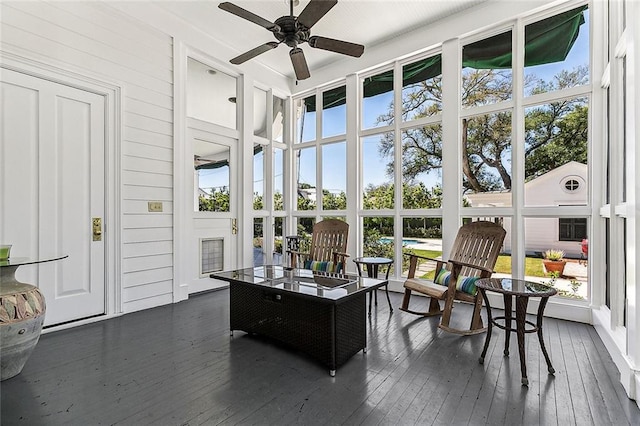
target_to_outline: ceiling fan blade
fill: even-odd
[[[230,63],[237,65],[242,63],[259,55],[275,48],[280,44],[276,42],[268,42],[268,43],[261,45],[238,56],[230,60]]]
[[[337,0],[310,0],[309,4],[305,8],[298,17],[298,22],[303,25],[308,29],[309,29],[316,23],[332,8],[337,4]]]
[[[279,32],[281,27],[265,19],[230,2],[223,2],[218,5],[219,8],[235,15],[244,19],[248,20],[269,30],[273,32]]]
[[[306,79],[310,77],[310,73],[307,64],[303,51],[299,48],[295,48],[290,51],[290,55],[293,66],[296,76],[297,80],[302,80]]]
[[[312,47],[339,53],[355,57],[360,57],[364,51],[364,46],[362,45],[330,38],[318,36],[313,36],[309,38],[308,44]]]

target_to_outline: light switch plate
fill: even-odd
[[[148,202],[148,211],[151,212],[162,212],[163,210],[163,203],[161,202]]]

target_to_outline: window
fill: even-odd
[[[296,143],[308,142],[316,139],[316,106],[315,95],[301,99],[295,100],[296,122],[296,137],[294,141]]]
[[[475,107],[498,103],[512,98],[512,31],[508,31],[464,46],[462,57],[462,107]]]
[[[253,121],[254,135],[263,138],[267,138],[267,92],[258,88],[254,88],[254,92]]]
[[[402,131],[402,178],[403,182],[402,191],[403,207],[406,209],[439,208],[442,202],[442,125],[440,123]]]
[[[273,97],[273,107],[272,130],[272,140],[278,142],[283,142],[284,125],[285,121],[284,117],[285,111],[285,103],[284,99],[274,96]]]
[[[236,101],[237,91],[235,78],[198,61],[188,57],[187,68],[187,116],[209,122],[232,129],[237,129],[236,120],[237,108]]]
[[[586,204],[587,200],[586,184],[584,188],[579,182],[587,182],[589,100],[585,97],[562,99],[548,103],[525,108],[525,183],[525,205],[530,206],[549,205],[561,199],[567,192],[576,197],[573,204]],[[562,181],[551,186],[547,183],[554,174],[560,174],[559,178],[566,176]],[[562,80],[561,76],[554,81]],[[562,192],[556,190],[561,188]]]
[[[366,129],[375,128],[388,125],[392,123],[394,118],[393,87],[393,79],[394,77],[393,70],[391,70],[363,79],[362,84],[363,97],[362,102],[362,129]]]
[[[524,76],[525,96],[529,96],[552,91],[565,89],[589,83],[589,11],[585,5],[574,9],[525,26],[525,63]]]
[[[260,210],[264,209],[264,190],[265,186],[264,175],[265,158],[263,145],[259,144],[254,144],[253,157],[253,191],[254,195],[253,200],[253,210]]]
[[[580,184],[577,180],[573,179],[566,180],[564,186],[567,191],[572,192],[573,192],[579,189],[580,185]]]
[[[297,210],[314,210],[316,207],[317,194],[316,189],[316,147],[303,148],[296,151],[296,164],[295,164],[297,176],[296,175],[297,189]]]
[[[580,242],[584,239],[587,239],[587,218],[559,218],[559,241],[576,241]]]
[[[370,136],[362,139],[362,157],[361,161],[363,178],[362,179],[363,209],[389,209],[394,207],[394,177],[393,173],[394,161],[394,133],[389,132],[379,135]]]
[[[253,92],[254,97],[253,108],[254,145],[253,152],[253,193],[254,228],[252,244],[253,248],[253,265],[274,264],[279,264],[283,262],[282,252],[284,223],[286,214],[284,202],[285,154],[287,152],[285,142],[291,142],[286,138],[284,130],[289,126],[286,111],[286,104],[284,99],[275,95],[272,90],[264,90],[254,87]]]
[[[499,206],[511,206],[511,195],[510,191],[512,187],[511,174],[512,131],[511,127],[512,115],[510,110],[462,119],[462,144],[463,150],[462,157],[463,185],[462,192],[467,198],[462,200],[465,205],[469,204],[474,207]],[[482,193],[492,193],[487,195]]]
[[[197,178],[197,183],[198,187],[196,196],[198,201],[196,211],[223,212],[230,212],[230,148],[227,146],[203,140],[195,139],[196,146],[194,148],[194,167]]]
[[[402,97],[402,111],[403,121],[409,121],[428,116],[436,115],[442,111],[442,66],[441,55],[437,55],[409,64],[403,66]]]
[[[346,85],[324,90],[317,90],[315,95],[308,95],[295,101],[298,123],[297,129],[298,135],[296,140],[299,145],[294,148],[294,169],[297,193],[295,211],[333,210],[346,210],[347,204],[347,145],[345,140],[346,134]],[[320,121],[316,122],[317,100],[322,100]]]
[[[322,96],[323,100],[322,131],[322,138],[325,138],[338,135],[346,134],[346,86],[341,86],[324,92]]]

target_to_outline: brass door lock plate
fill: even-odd
[[[100,218],[93,218],[92,221],[92,227],[93,241],[101,241],[102,239],[102,219]]]

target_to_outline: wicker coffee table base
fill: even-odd
[[[231,333],[236,330],[263,335],[281,342],[305,353],[328,367],[333,377],[336,369],[361,350],[366,353],[366,293],[360,293],[344,299],[331,300],[260,287],[245,283],[231,281],[230,286],[230,325]]]

